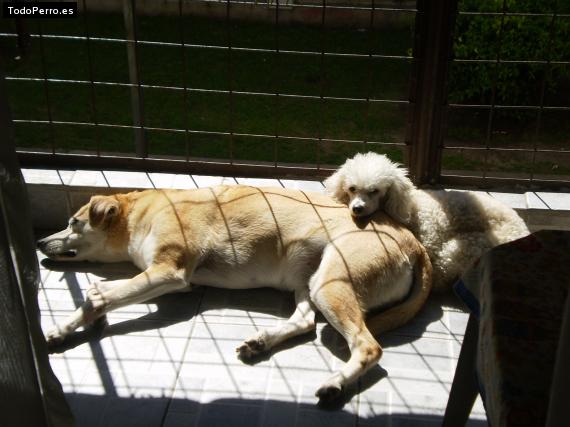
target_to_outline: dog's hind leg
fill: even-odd
[[[131,279],[105,282],[104,284],[94,283],[87,289],[85,302],[71,315],[61,323],[57,325],[46,334],[47,342],[55,342],[63,340],[66,336],[78,328],[87,325],[108,312],[127,305],[139,303],[156,297],[163,294],[180,290],[188,286],[184,276],[183,270],[175,270],[168,266],[154,265]]]
[[[327,320],[337,331],[341,333],[348,343],[351,353],[351,357],[342,369],[330,378],[317,390],[316,395],[324,402],[333,401],[339,397],[344,386],[353,382],[375,364],[380,358],[383,350],[367,328],[364,315],[350,280],[341,278],[344,275],[333,275],[329,274],[321,268],[311,279],[311,299]],[[324,260],[322,265],[326,264]]]
[[[300,335],[315,329],[315,312],[309,300],[309,292],[308,288],[303,288],[295,291],[296,310],[286,323],[280,326],[262,330],[254,336],[244,341],[236,350],[239,358],[243,360],[250,358],[262,352],[267,351],[278,344],[294,336]]]

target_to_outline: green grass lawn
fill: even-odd
[[[402,160],[402,152],[397,148],[373,144],[329,142],[325,138],[404,143],[407,113],[407,105],[236,94],[189,91],[185,99],[183,91],[148,88],[143,90],[145,125],[149,127],[201,131],[206,133],[192,133],[149,130],[147,136],[151,155],[187,155],[198,157],[269,161],[337,164],[356,152],[370,149],[388,154],[396,160]],[[411,64],[409,60],[328,57],[283,53],[234,51],[188,47],[184,55],[180,46],[139,45],[140,72],[142,84],[207,89],[319,96],[407,100]],[[328,52],[397,55],[408,55],[412,47],[413,21],[402,28],[375,29],[372,33],[356,29],[324,29],[307,26],[274,26],[269,24],[219,21],[193,17],[184,17],[184,36],[186,44],[225,46],[230,38],[233,47],[274,49],[278,40],[280,50],[320,51],[322,44]],[[8,81],[11,108],[15,119],[47,120],[49,110],[53,120],[60,121],[132,125],[129,87],[49,82],[48,87],[50,106],[48,111],[44,81]],[[44,39],[45,66],[42,66],[40,41],[34,37],[29,58],[15,61],[17,53],[15,38],[0,38],[8,76],[42,78],[45,72],[51,79],[90,80],[86,41]],[[133,131],[129,129],[68,125],[16,124],[17,146],[50,148],[53,143],[58,151],[99,149],[104,152],[134,152]],[[106,41],[91,41],[92,77],[95,81],[129,83],[126,48],[124,44]],[[139,16],[139,39],[180,43],[180,22],[177,17],[149,17]],[[481,115],[450,116],[449,141],[480,145],[485,139],[486,119]],[[91,13],[88,22],[92,37],[125,38],[122,15]],[[568,140],[569,121],[545,114],[541,143],[550,146],[564,145]],[[43,20],[41,29],[44,34],[85,35],[82,16],[74,20]],[[526,144],[535,130],[509,123],[509,132],[493,134],[493,144]],[[481,169],[481,159],[452,151],[444,156],[444,168],[474,170]],[[512,159],[511,163],[500,160],[495,167],[502,171],[526,171],[528,159]],[[560,167],[548,159],[537,164],[542,173],[568,173],[569,158]],[[231,132],[239,133],[287,136],[292,138],[214,135],[205,132]],[[1,20],[0,32],[14,32],[11,20]],[[38,33],[37,23],[30,22],[30,32]],[[320,143],[302,138],[324,138]]]
[[[528,176],[533,172],[537,174],[570,176],[570,155],[561,151],[570,149],[570,116],[568,111],[551,111],[545,110],[541,113],[540,124],[537,131],[538,111],[524,112],[517,117],[501,114],[501,111],[495,112],[490,138],[487,142],[487,129],[489,117],[489,109],[451,109],[448,114],[447,146],[483,148],[487,146],[491,149],[515,149],[513,151],[497,152],[490,151],[487,155],[484,151],[454,150],[444,150],[443,164],[447,169],[455,170],[481,171],[485,168],[487,172],[513,172]],[[550,150],[547,152],[539,152],[517,151],[516,149],[535,147],[539,150]]]
[[[273,161],[275,156],[282,162],[317,162],[337,163],[362,148],[362,144],[316,143],[301,138],[323,138],[393,142],[403,142],[406,107],[389,104],[267,96],[219,93],[189,92],[185,99],[183,91],[147,88],[143,92],[146,127],[287,136],[299,139],[245,137],[159,131],[147,131],[151,155],[185,155],[188,147],[190,156]],[[322,62],[320,56],[265,52],[228,51],[219,49],[187,48],[184,56],[180,46],[139,45],[140,71],[142,84],[205,89],[304,95],[359,98],[407,99],[407,88],[411,64],[406,60],[328,57]],[[60,83],[52,82],[48,84],[51,118],[56,121],[93,122],[126,125],[132,124],[129,87]],[[327,51],[361,53],[373,52],[391,55],[406,55],[411,46],[411,22],[410,27],[398,30],[375,30],[371,39],[365,31],[327,29],[299,26],[278,28],[279,49],[319,51],[323,42]],[[16,126],[18,146],[50,148],[53,135],[57,150],[94,150],[126,152],[133,151],[132,130],[60,125],[53,126],[52,133],[44,124],[21,124]],[[276,46],[276,31],[271,24],[234,23],[186,17],[184,35],[187,44],[224,46],[230,33],[233,46],[271,49]],[[49,78],[60,79],[89,80],[87,45],[85,41],[44,39],[45,69]],[[129,83],[126,49],[122,43],[93,41],[91,45],[93,78],[97,81]],[[8,81],[14,119],[48,120],[44,82]],[[2,44],[7,52],[8,75],[14,77],[43,77],[39,39],[33,39],[30,58],[15,62],[16,53],[14,39],[3,39]],[[140,16],[139,39],[179,43],[180,33],[177,18]],[[90,32],[96,37],[124,38],[122,17],[115,15],[92,15],[89,21]],[[83,35],[82,19],[42,22],[43,34]],[[377,146],[378,150],[401,157],[398,150],[387,150]]]

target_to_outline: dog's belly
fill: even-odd
[[[273,254],[258,253],[254,256],[241,262],[218,262],[198,267],[194,272],[190,280],[191,284],[232,289],[244,289],[264,287],[270,287],[285,290],[294,290],[299,286],[308,286],[307,280],[311,273],[300,271],[292,266],[290,261],[284,258],[279,258]],[[303,281],[302,277],[308,278]]]
[[[308,287],[309,278],[316,270],[320,261],[324,245],[322,239],[312,239],[308,238],[296,243],[287,242],[285,251],[281,250],[281,245],[278,238],[273,235],[267,235],[256,240],[241,237],[237,231],[231,244],[224,242],[213,246],[204,255],[190,279],[191,284],[232,289],[244,289],[266,287],[293,291],[302,287]]]
[[[281,270],[277,265],[275,270],[269,271],[266,267],[261,269],[259,265],[250,265],[235,267],[221,267],[213,269],[207,268],[199,268],[195,271],[190,280],[192,284],[198,285],[232,289],[244,289],[264,287],[269,287],[287,290],[294,290],[294,286],[289,279],[279,271]]]

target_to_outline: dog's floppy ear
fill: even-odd
[[[323,182],[326,188],[326,193],[335,199],[339,202],[348,205],[349,201],[350,201],[348,195],[344,189],[345,177],[342,168],[341,168]]]
[[[120,211],[120,204],[116,198],[112,196],[94,196],[90,199],[89,208],[89,224],[93,227],[108,226],[112,219],[118,215]]]
[[[384,211],[392,218],[404,224],[409,224],[411,217],[411,212],[413,208],[412,203],[412,196],[411,192],[414,190],[415,186],[406,175],[406,170],[399,168],[387,193],[384,207]]]

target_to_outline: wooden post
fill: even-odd
[[[479,392],[476,377],[476,360],[479,328],[478,321],[472,314],[470,314],[453,381],[442,425],[444,427],[465,426],[469,418],[473,406]]]
[[[148,146],[144,126],[144,115],[143,92],[140,79],[137,45],[135,0],[123,0],[123,15],[126,32],[127,46],[127,52],[130,82],[131,84],[131,106],[133,123],[135,135],[135,144],[137,157],[145,158],[148,157]]]
[[[416,184],[438,184],[441,168],[441,158],[446,116],[447,88],[449,62],[452,48],[452,33],[455,21],[457,6],[457,0],[430,1],[418,0],[418,13],[416,17],[414,52],[415,63],[411,87],[411,129],[408,142],[410,146],[409,159],[409,166],[410,174]]]
[[[16,157],[12,122],[8,107],[3,75],[0,72],[0,392],[0,404],[1,424],[8,426],[68,426],[73,424],[71,413],[64,397],[61,386],[50,367],[46,343],[40,326],[37,296],[39,273],[26,190]]]

